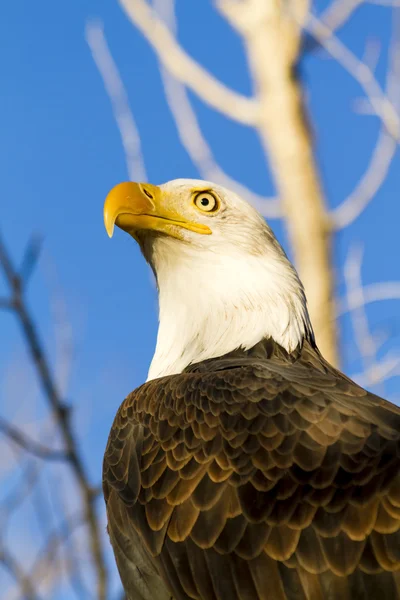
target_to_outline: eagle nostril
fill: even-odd
[[[143,185],[142,189],[145,195],[152,200],[154,200],[154,197]]]

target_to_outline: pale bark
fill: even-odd
[[[315,162],[311,134],[306,122],[304,102],[300,85],[294,74],[298,52],[301,21],[307,13],[306,3],[294,3],[297,13],[288,12],[288,2],[265,2],[261,0],[249,0],[238,5],[227,2],[220,5],[221,9],[243,36],[255,87],[255,93],[260,109],[257,129],[269,160],[283,206],[287,228],[299,274],[305,287],[309,308],[318,346],[325,357],[333,364],[338,365],[337,338],[334,304],[334,282],[331,253],[331,238],[327,212]]]

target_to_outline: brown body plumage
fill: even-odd
[[[302,350],[290,355],[269,339],[258,344],[250,351],[240,351],[190,367],[184,373],[150,381],[128,396],[119,410],[111,431],[104,460],[104,486],[110,535],[121,577],[130,599],[221,600],[395,600],[400,598],[400,409],[362,389],[326,363],[311,342],[305,342]]]

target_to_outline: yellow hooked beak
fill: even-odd
[[[210,228],[203,224],[191,221],[182,215],[173,198],[167,198],[160,187],[145,183],[125,182],[117,185],[107,195],[104,206],[104,221],[108,236],[112,237],[115,224],[132,235],[139,230],[151,230],[163,232],[179,238],[179,227],[201,234],[211,234]]]

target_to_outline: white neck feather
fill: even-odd
[[[270,250],[267,254],[250,255],[239,252],[221,256],[212,251],[199,253],[188,245],[177,253],[176,241],[161,236],[155,243],[151,261],[156,272],[159,290],[159,329],[155,354],[150,367],[148,379],[182,372],[189,364],[224,355],[238,348],[249,349],[266,337],[271,337],[288,351],[293,351],[302,341],[307,331],[312,331],[307,311],[304,293],[296,272],[284,254]]]

